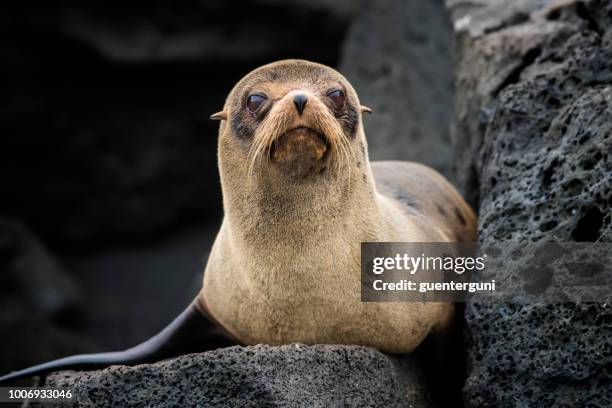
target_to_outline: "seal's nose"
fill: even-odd
[[[296,94],[293,99],[294,103],[299,114],[302,115],[303,112],[307,103],[308,99],[304,94]]]

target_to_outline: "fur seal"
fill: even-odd
[[[211,348],[232,344],[251,345],[261,343],[276,345],[298,342],[308,344],[354,344],[374,347],[384,352],[409,353],[431,333],[445,331],[452,319],[453,305],[448,303],[364,303],[360,301],[360,243],[368,241],[449,242],[474,241],[476,229],[476,215],[447,180],[429,167],[409,162],[369,162],[361,114],[371,111],[360,104],[357,94],[346,78],[332,68],[304,60],[283,60],[255,69],[239,81],[230,92],[222,111],[210,117],[219,120],[218,159],[223,195],[224,218],[206,265],[202,290],[188,309],[163,331],[139,346],[119,352],[67,357],[0,377],[0,382],[70,368],[96,368],[116,364],[131,364],[154,361],[188,351],[203,351],[205,343]]]

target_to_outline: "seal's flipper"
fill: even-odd
[[[117,364],[126,365],[132,365],[153,362],[183,354],[205,351],[238,344],[230,334],[220,327],[206,314],[202,312],[194,301],[171,323],[159,333],[142,343],[136,346],[123,351],[75,355],[55,360],[14,372],[0,377],[0,384],[26,377],[41,375],[56,371],[97,369]]]

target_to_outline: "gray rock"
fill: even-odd
[[[458,154],[457,166],[461,187],[480,212],[480,242],[507,240],[526,243],[552,241],[611,242],[612,238],[610,206],[612,202],[612,47],[612,3],[601,1],[534,1],[448,2],[454,17],[458,50],[457,87],[452,135]],[[553,305],[536,302],[522,305],[469,303],[466,308],[469,375],[464,389],[466,406],[530,406],[549,407],[582,406],[605,407],[612,405],[612,384],[609,377],[609,357],[612,353],[612,312],[608,304],[565,303]]]
[[[72,387],[77,398],[73,406],[121,407],[138,406],[172,407],[176,406],[221,407],[331,407],[336,406],[367,407],[431,407],[430,399],[420,370],[411,357],[398,357],[388,356],[369,348],[353,346],[315,346],[293,345],[274,347],[260,345],[252,347],[234,347],[185,356],[155,364],[131,367],[116,366],[100,371],[78,373],[72,372],[57,373],[49,377],[46,385],[57,387]]]
[[[452,65],[450,47],[451,29],[442,1],[392,0],[367,2],[360,12],[345,41],[340,67],[360,95],[361,102],[373,109],[373,115],[364,115],[364,124],[368,140],[370,157],[375,160],[413,160],[432,166],[450,178],[453,153],[449,139],[449,125],[452,112]]]

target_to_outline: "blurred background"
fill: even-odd
[[[49,1],[35,6],[21,2],[6,3],[0,15],[0,61],[5,71],[0,103],[0,373],[68,354],[126,348],[146,339],[163,327],[191,301],[200,288],[204,263],[222,216],[216,153],[218,123],[209,121],[208,115],[219,110],[234,83],[256,66],[283,58],[306,58],[338,68],[353,83],[363,103],[375,112],[365,119],[371,159],[415,160],[427,163],[453,179],[448,129],[452,110],[450,31],[442,0],[390,0],[363,2],[348,0],[189,0],[178,2],[144,1]]]

